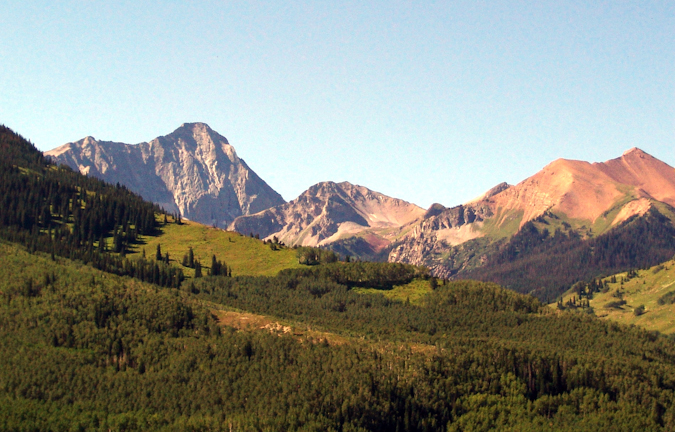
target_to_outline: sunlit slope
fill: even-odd
[[[392,289],[388,290],[372,288],[354,288],[353,291],[365,295],[382,295],[392,300],[405,301],[417,305],[424,305],[424,299],[428,294],[432,292],[431,283],[429,280],[420,279],[416,279],[409,283],[404,285],[395,285]]]
[[[594,312],[598,317],[619,322],[625,324],[634,324],[650,330],[654,330],[669,334],[675,333],[675,304],[666,301],[668,293],[675,293],[675,261],[672,260],[645,270],[637,270],[631,278],[627,271],[605,279],[608,288],[593,294],[590,304]],[[563,304],[576,296],[578,302],[578,294],[571,289],[563,296]],[[644,306],[644,313],[635,312],[640,306]],[[659,299],[664,298],[659,305]]]
[[[620,210],[603,228],[601,232],[626,220],[631,216],[644,214],[650,206],[652,201],[663,202],[671,206],[675,205],[675,169],[637,148],[625,152],[621,157],[600,163],[590,163],[582,161],[559,159],[548,165],[535,175],[512,187],[494,196],[492,200],[495,207],[505,209],[519,209],[524,211],[521,226],[549,211],[564,215],[570,219],[585,220],[592,224],[600,217],[606,218],[615,208]]]
[[[194,270],[181,265],[183,256],[188,253],[189,247],[193,249],[195,259],[201,261],[203,268],[203,272],[206,276],[211,263],[213,255],[231,267],[233,276],[250,275],[273,276],[283,269],[300,267],[295,250],[283,247],[275,250],[260,240],[193,222],[184,220],[182,224],[175,224],[170,217],[168,224],[160,226],[161,234],[155,237],[143,237],[141,243],[135,246],[131,257],[137,256],[145,251],[147,258],[153,258],[159,244],[162,254],[169,253],[171,263],[181,267],[187,276],[194,276]]]

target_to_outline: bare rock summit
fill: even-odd
[[[94,176],[114,184],[119,183],[169,211],[179,213],[185,218],[206,224],[226,227],[237,217],[259,212],[284,203],[283,198],[269,186],[240,158],[225,138],[203,123],[185,123],[173,132],[150,141],[132,145],[117,142],[99,141],[92,137],[69,143],[45,153],[58,163],[64,164],[84,174]]]

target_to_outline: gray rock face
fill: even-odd
[[[439,204],[433,204],[425,214],[424,218],[416,222],[408,233],[392,245],[388,258],[388,262],[401,262],[426,266],[431,270],[434,275],[441,277],[449,277],[448,260],[453,260],[453,248],[483,235],[477,226],[494,215],[491,208],[483,202],[478,202],[450,208],[446,208]]]
[[[185,218],[206,224],[226,227],[238,216],[256,213],[285,202],[281,196],[252,171],[225,138],[203,123],[186,123],[168,135],[135,145],[97,140],[91,137],[67,144],[45,153],[58,163],[64,164],[84,174],[94,176],[114,184],[119,182],[146,199],[157,203],[168,211],[180,213]]]
[[[238,217],[229,228],[244,234],[259,234],[261,238],[270,238],[274,236],[288,245],[321,246],[342,239],[393,228],[398,228],[415,220],[424,214],[424,210],[413,204],[378,193],[361,186],[348,183],[321,182],[311,187],[296,199],[290,202],[253,215]]]

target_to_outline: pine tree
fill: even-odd
[[[214,254],[212,257],[211,267],[209,275],[212,276],[216,276],[220,275],[220,264],[217,260],[216,256]]]

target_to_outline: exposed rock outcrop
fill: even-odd
[[[186,123],[168,135],[159,137],[151,141],[133,145],[115,142],[99,141],[91,137],[67,144],[45,153],[59,163],[64,164],[87,175],[92,175],[114,184],[119,183],[171,212],[178,212],[185,218],[206,224],[226,227],[238,216],[252,214],[283,203],[284,199],[253,172],[226,139],[203,123]]]
[[[424,265],[433,270],[440,265],[439,257],[447,256],[449,249],[473,239],[483,236],[481,230],[483,221],[493,216],[491,207],[482,202],[472,204],[462,205],[447,209],[439,204],[433,204],[425,214],[423,219],[415,222],[409,231],[393,245],[388,257],[389,262],[402,262],[419,265]],[[437,270],[434,274],[441,275]]]

